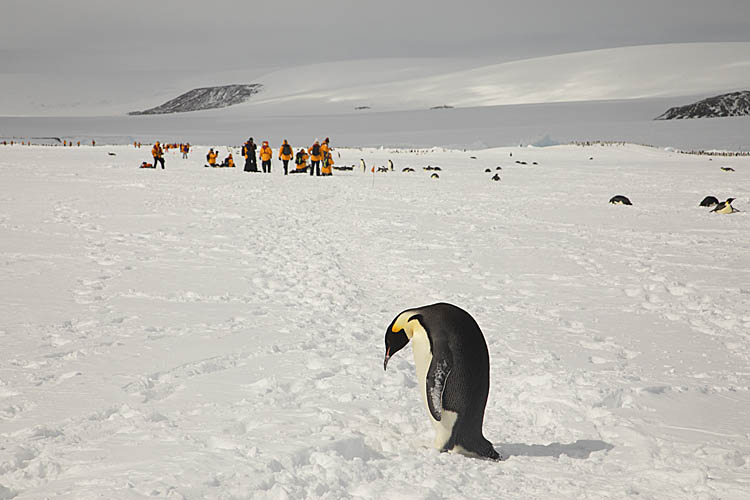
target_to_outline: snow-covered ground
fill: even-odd
[[[708,158],[628,145],[450,151],[340,150],[337,164],[383,165],[390,158],[398,171],[389,174],[337,173],[332,177],[282,176],[277,161],[272,176],[203,167],[205,147],[197,147],[187,161],[169,152],[166,170],[137,170],[149,151],[125,146],[68,148],[0,146],[0,499],[263,498],[549,498],[748,499],[750,478],[750,158]],[[384,330],[400,310],[448,300],[472,313],[485,333],[491,357],[491,386],[484,433],[509,459],[503,463],[486,462],[431,450],[432,430],[416,383],[410,347],[396,355],[383,373]],[[737,215],[716,215],[697,205],[705,195],[736,198]],[[629,196],[633,207],[608,205],[615,193]],[[492,182],[483,170],[499,166],[502,182]],[[421,169],[428,164],[443,168],[437,181]]]

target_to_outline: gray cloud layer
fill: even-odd
[[[750,32],[744,24],[750,17],[750,3],[745,0],[565,0],[511,1],[487,0],[451,1],[440,0],[412,2],[405,0],[357,1],[318,0],[262,1],[133,0],[126,2],[95,0],[3,0],[0,23],[0,72],[59,72],[112,73],[120,71],[206,71],[239,68],[265,68],[322,61],[376,57],[472,57],[499,61],[598,48],[657,43],[712,41],[750,41]]]

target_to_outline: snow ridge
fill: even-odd
[[[140,115],[163,114],[222,108],[245,102],[253,95],[261,91],[263,84],[232,84],[232,85],[198,88],[189,91],[159,106],[142,111],[129,112],[130,115]]]
[[[746,91],[748,90],[724,94],[705,99],[689,105],[674,107],[670,108],[664,113],[656,118],[656,120],[687,119],[694,118],[729,117],[738,116],[746,116],[750,115],[750,91]]]

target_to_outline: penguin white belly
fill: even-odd
[[[718,210],[716,210],[716,213],[725,214],[733,213],[734,211],[733,207],[731,205],[727,205],[722,208]]]
[[[412,339],[412,345],[416,369],[416,373],[420,389],[427,412],[430,419],[436,432],[434,443],[434,447],[438,449],[443,449],[448,442],[452,434],[453,427],[457,418],[457,413],[445,410],[441,408],[441,420],[438,421],[434,419],[427,403],[426,380],[427,375],[432,359],[431,349],[429,339],[425,331],[421,328],[415,328]]]

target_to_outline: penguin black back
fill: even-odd
[[[719,202],[717,198],[713,196],[707,196],[701,201],[699,206],[704,207],[711,207],[719,204]]]
[[[609,201],[610,204],[632,205],[631,201],[626,197],[622,195],[617,195],[612,197]]]

